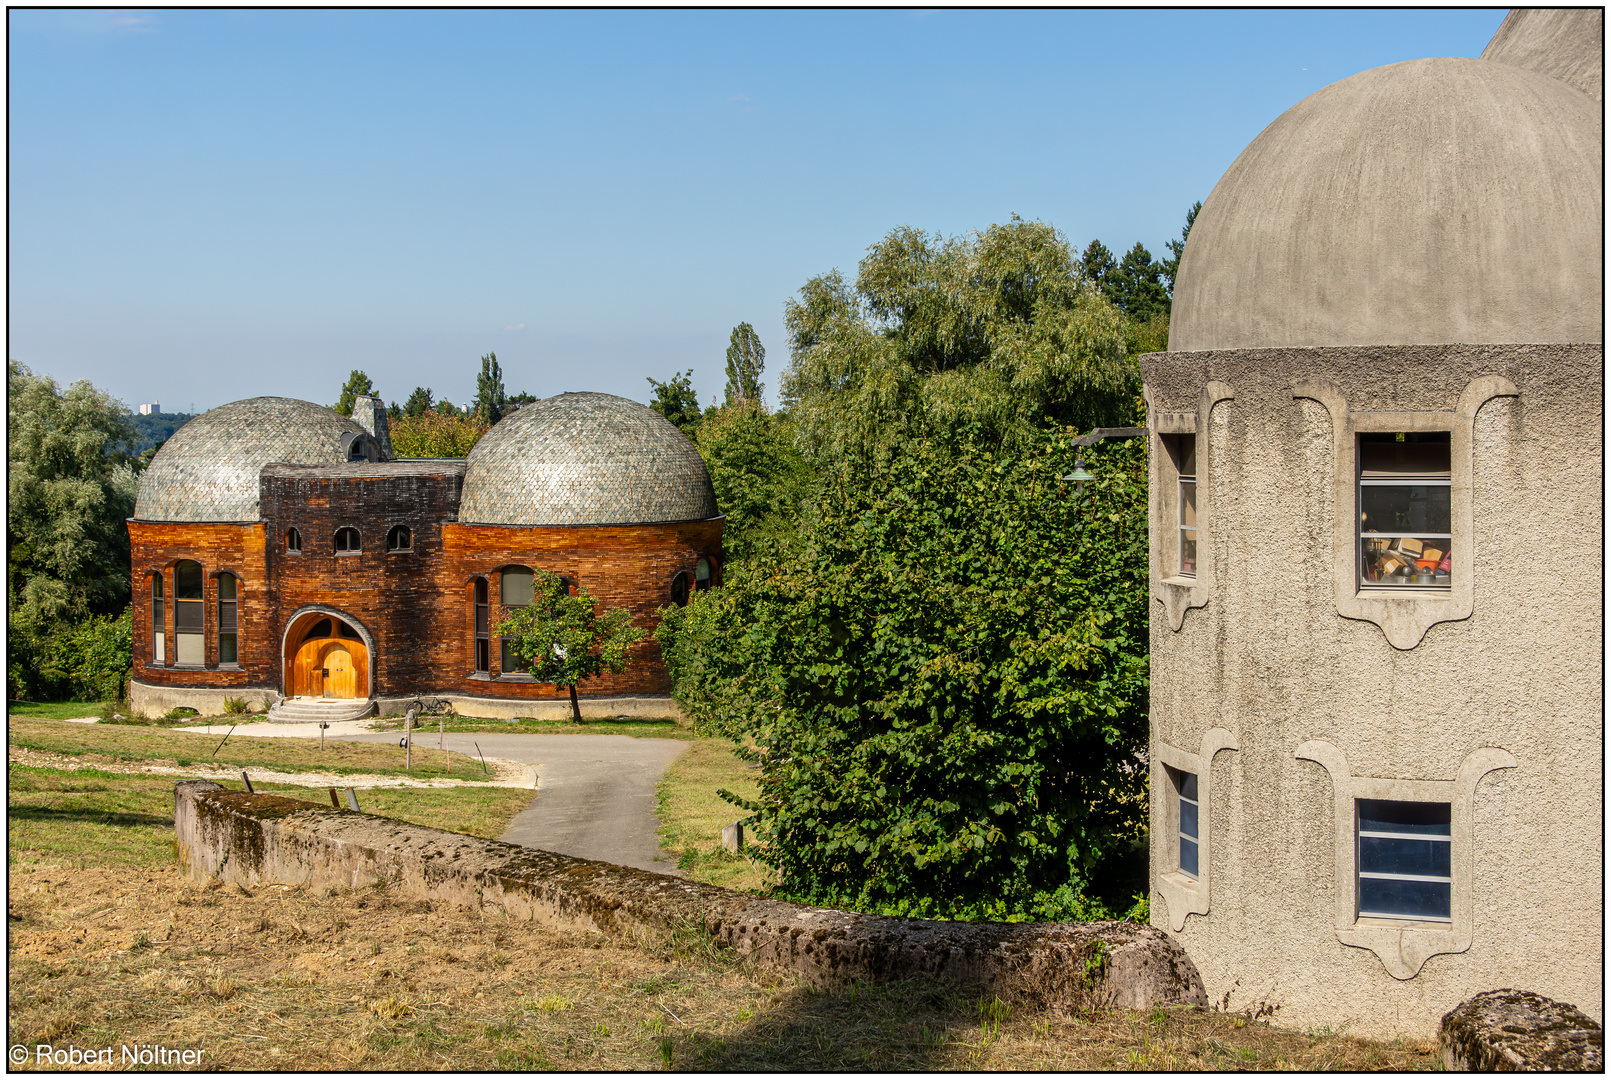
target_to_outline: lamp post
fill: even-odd
[[[1110,438],[1135,438],[1147,435],[1147,427],[1130,427],[1126,428],[1098,428],[1073,440],[1077,450],[1073,472],[1060,477],[1061,480],[1074,483],[1077,496],[1083,495],[1085,483],[1096,478],[1095,474],[1090,472],[1083,460],[1082,449]]]

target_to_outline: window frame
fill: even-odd
[[[1367,911],[1363,894],[1366,881],[1409,881],[1443,885],[1447,904],[1452,913],[1452,863],[1453,858],[1452,805],[1448,803],[1426,803],[1355,798],[1355,899],[1356,919],[1383,919],[1399,921],[1452,923],[1452,917],[1403,912]],[[1366,868],[1367,858],[1364,841],[1369,839],[1401,840],[1422,843],[1440,843],[1449,845],[1448,858],[1451,874],[1439,876],[1396,873]],[[1366,828],[1363,805],[1368,803],[1392,806],[1435,806],[1444,808],[1444,816],[1449,818],[1442,833],[1414,833]]]
[[[478,576],[473,579],[471,591],[472,613],[472,674],[490,675],[490,585],[487,576]]]
[[[1194,409],[1183,411],[1162,411],[1152,399],[1150,389],[1144,388],[1149,436],[1149,576],[1152,598],[1161,604],[1171,631],[1182,631],[1187,610],[1207,606],[1214,587],[1212,547],[1214,528],[1212,433],[1216,406],[1235,397],[1229,385],[1212,379],[1205,384]],[[1196,558],[1192,572],[1181,573],[1181,446],[1189,441],[1192,447]]]
[[[207,574],[205,566],[199,560],[183,559],[173,563],[174,585],[173,591],[174,621],[174,659],[170,667],[198,669],[206,667],[206,651],[208,627],[206,590]],[[180,597],[179,568],[187,563],[196,567],[196,573],[200,586],[199,597]],[[194,623],[194,629],[181,629],[181,623]],[[185,659],[185,651],[195,652],[195,659]]]
[[[303,542],[299,528],[295,526],[289,526],[286,532],[285,539],[285,554],[301,555],[303,551]]]
[[[669,587],[671,602],[679,607],[686,607],[696,592],[694,577],[691,571],[685,570],[677,570],[672,576]],[[679,600],[679,583],[682,583],[682,595]]]
[[[166,655],[166,616],[167,600],[163,572],[158,570],[150,573],[148,590],[151,607],[151,649],[149,665],[159,667],[167,666]]]
[[[1449,468],[1421,473],[1406,473],[1400,478],[1365,477],[1365,447],[1368,442],[1386,442],[1372,437],[1388,432],[1356,432],[1355,453],[1355,516],[1357,524],[1356,559],[1357,586],[1360,592],[1387,590],[1395,594],[1403,590],[1449,592],[1453,584],[1452,557],[1453,532],[1451,519],[1449,531],[1420,530],[1398,531],[1366,530],[1365,488],[1450,488],[1449,512],[1452,520],[1452,476]],[[1387,541],[1438,539],[1445,542],[1440,556],[1452,564],[1444,583],[1419,581],[1402,583],[1368,579],[1366,572],[1366,541],[1376,539]],[[1449,452],[1446,457],[1452,461],[1452,431],[1393,432],[1401,441],[1410,434],[1445,435],[1447,440],[1430,440],[1423,445],[1444,445]],[[1380,550],[1395,554],[1401,551],[1390,543]]]
[[[1153,919],[1160,925],[1167,924],[1175,933],[1182,931],[1189,915],[1208,916],[1211,906],[1214,838],[1212,826],[1212,798],[1216,755],[1225,750],[1240,752],[1238,737],[1228,729],[1216,726],[1203,734],[1196,754],[1159,740],[1153,744],[1151,790],[1165,793],[1163,798],[1154,800],[1150,826],[1154,835],[1169,838],[1163,843],[1153,845],[1151,860],[1152,887],[1165,903],[1153,908]],[[1198,872],[1193,876],[1181,870],[1178,826],[1180,814],[1179,789],[1175,777],[1182,773],[1197,777],[1197,823]]]
[[[239,575],[225,569],[214,574],[215,584],[214,588],[216,616],[215,629],[217,663],[219,667],[237,669],[243,666],[240,659],[240,621],[239,614],[243,582]],[[230,660],[224,659],[224,646],[226,638],[231,638],[234,658]],[[233,599],[224,599],[224,578],[230,579],[234,593]]]
[[[412,554],[414,550],[413,538],[414,530],[405,523],[396,523],[389,528],[386,539],[386,548],[387,554]],[[407,537],[407,544],[399,546],[394,546],[393,542],[400,529]]]
[[[345,556],[358,555],[362,553],[362,531],[355,526],[343,525],[336,529],[333,538],[333,553],[337,556]],[[349,532],[356,540],[356,546],[350,546],[343,548],[341,544],[343,536]]]
[[[514,608],[530,606],[535,600],[535,586],[538,569],[522,564],[510,564],[499,568],[499,607],[506,613]],[[506,599],[505,577],[512,571],[520,571],[531,575],[531,600],[521,600],[511,603]],[[511,658],[508,643],[499,635],[500,661],[498,672],[499,679],[515,676],[531,679],[529,667],[518,666],[521,662],[518,656]]]

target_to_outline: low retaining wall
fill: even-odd
[[[451,692],[402,696],[384,695],[377,699],[381,713],[402,712],[415,700],[425,698],[451,702],[456,714],[482,718],[507,720],[526,717],[542,720],[571,720],[573,715],[569,698],[525,699],[487,697]],[[579,706],[584,718],[611,718],[619,716],[642,718],[681,718],[681,710],[669,695],[621,696],[579,697]]]
[[[244,699],[253,710],[261,703],[266,707],[281,700],[281,695],[269,687],[187,687],[160,685],[131,678],[129,690],[131,707],[149,716],[163,716],[175,707],[195,708],[203,716],[224,715],[226,698]]]
[[[175,823],[181,867],[193,877],[217,878],[247,886],[269,883],[357,888],[383,881],[404,894],[474,909],[492,907],[548,926],[626,935],[690,924],[702,926],[715,941],[772,968],[794,973],[827,990],[855,981],[919,977],[947,979],[1010,999],[1028,1000],[1064,1012],[1096,1004],[1146,1009],[1156,1005],[1207,1005],[1206,994],[1195,967],[1176,943],[1154,927],[1122,922],[1042,924],[959,923],[871,916],[763,899],[713,886],[279,797],[229,791],[207,780],[176,784]]]

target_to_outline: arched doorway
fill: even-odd
[[[342,699],[365,698],[369,696],[369,651],[363,639],[355,628],[337,616],[315,611],[300,617],[288,635],[286,668],[289,696]]]

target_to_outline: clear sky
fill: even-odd
[[[1505,12],[1448,10],[1238,11],[9,11],[9,355],[64,382],[86,377],[131,405],[156,399],[170,412],[268,394],[333,403],[350,368],[363,368],[389,401],[423,384],[461,405],[473,397],[479,355],[496,350],[509,392],[605,391],[647,401],[648,383],[688,368],[704,402],[723,392],[725,347],[734,324],[751,321],[767,349],[767,397],[788,359],[782,305],[808,278],[837,267],[851,277],[866,248],[900,224],[958,235],[1019,215],[1053,223],[1079,248],[1095,237],[1119,254],[1140,240],[1157,256],[1240,151],[1284,110],[1325,85],[1372,67],[1426,56],[1478,56]]]

